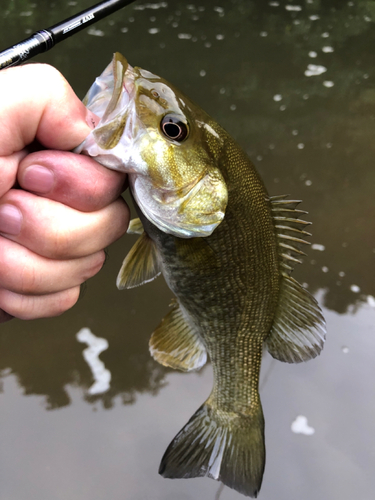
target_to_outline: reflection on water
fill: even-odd
[[[375,7],[373,1],[308,0],[291,2],[262,0],[139,2],[65,41],[38,59],[58,66],[81,97],[118,49],[133,63],[167,78],[196,101],[236,138],[255,162],[272,196],[289,192],[309,213],[313,236],[307,259],[295,272],[296,278],[320,296],[328,321],[328,342],[322,357],[305,365],[290,366],[264,359],[262,395],[267,426],[267,467],[260,498],[341,498],[371,498],[374,457],[370,444],[374,438],[375,409],[372,395],[374,376],[375,255],[374,152],[375,97],[373,59]],[[168,481],[157,477],[157,466],[166,445],[207,396],[211,385],[210,369],[188,376],[171,373],[152,360],[148,353],[148,338],[167,310],[171,295],[162,279],[130,291],[118,292],[115,286],[116,273],[135,238],[128,236],[111,247],[104,271],[89,282],[78,305],[60,318],[28,322],[14,321],[0,326],[0,374],[4,382],[2,401],[0,470],[1,484],[0,498],[28,498],[129,499],[216,498],[218,485],[212,481]],[[36,30],[51,25],[91,5],[89,0],[51,5],[47,0],[17,0],[8,3],[0,21],[0,45],[5,48]],[[109,346],[98,357],[112,376],[109,390],[102,394],[89,394],[94,381],[92,370],[82,356],[87,346],[77,340],[76,333],[88,327],[96,337],[105,339]],[[290,430],[298,416],[304,416],[314,435],[295,434]],[[241,497],[225,488],[220,494],[221,500]],[[20,469],[27,477],[24,483],[14,480]],[[44,412],[44,407],[61,411]]]
[[[215,499],[219,486],[215,481],[205,479],[171,480],[160,478],[157,473],[159,461],[171,438],[204,400],[212,384],[212,374],[210,366],[201,373],[183,374],[171,371],[166,377],[167,384],[156,398],[146,392],[138,395],[136,404],[123,406],[119,394],[110,412],[96,402],[89,406],[82,398],[82,391],[72,383],[66,386],[72,405],[50,413],[42,410],[43,399],[36,395],[24,397],[14,375],[5,376],[0,417],[0,439],[3,447],[0,455],[1,499],[51,498],[61,500],[65,498],[99,500],[109,497],[114,500]],[[276,362],[268,355],[264,356],[262,380],[273,362],[272,374],[261,391],[267,427],[267,465],[260,498],[270,500],[338,498],[345,500],[372,498],[375,461],[373,446],[375,411],[373,392],[374,369],[373,356],[375,345],[373,309],[366,305],[359,308],[356,315],[342,315],[328,310],[324,311],[331,336],[323,355],[311,362],[300,365],[290,365]],[[310,435],[293,433],[291,426],[299,415],[305,416],[309,426],[316,430]],[[240,500],[240,495],[226,488],[221,493],[220,500]],[[20,470],[24,471],[23,480],[17,480]],[[344,354],[342,345],[348,346],[349,352]]]
[[[315,429],[312,427],[308,425],[308,421],[306,417],[302,415],[299,415],[292,423],[291,428],[292,432],[297,433],[308,435],[311,435],[315,433]]]
[[[98,357],[102,352],[108,348],[108,341],[105,339],[96,337],[89,328],[82,328],[76,335],[76,337],[79,342],[85,343],[89,346],[83,351],[83,357],[88,364],[92,372],[93,377],[95,381],[93,385],[88,390],[88,395],[95,395],[104,393],[110,388],[111,372],[105,368],[104,364]]]

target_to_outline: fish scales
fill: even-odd
[[[276,250],[275,237],[267,195],[262,183],[248,158],[241,154],[239,148],[233,145],[221,159],[223,176],[229,186],[233,187],[229,192],[225,219],[205,241],[214,256],[207,263],[204,259],[201,266],[195,260],[193,268],[186,266],[185,254],[179,251],[179,245],[190,246],[189,253],[199,256],[199,251],[194,251],[194,246],[202,242],[196,239],[182,240],[166,234],[144,221],[145,230],[157,244],[164,266],[164,275],[170,287],[193,320],[205,344],[213,365],[215,384],[212,399],[222,408],[245,413],[251,410],[252,402],[258,401],[257,390],[263,341],[268,334],[273,320],[279,287],[278,257]],[[237,166],[229,171],[225,166],[231,163]],[[249,200],[249,193],[260,193]],[[238,223],[238,212],[245,216]],[[232,142],[228,135],[225,140]]]
[[[112,62],[89,90],[84,103],[101,118],[95,129],[76,150],[94,157],[107,167],[128,172],[130,188],[139,218],[130,222],[129,232],[141,235],[125,259],[117,280],[118,288],[130,288],[148,282],[162,272],[175,297],[170,311],[151,336],[150,353],[162,364],[185,371],[199,369],[210,357],[214,375],[213,388],[208,398],[171,442],[162,459],[159,470],[164,477],[181,478],[207,476],[220,481],[247,496],[256,497],[260,490],[265,462],[264,421],[258,389],[263,346],[276,358],[286,362],[302,362],[320,354],[325,338],[325,323],[315,299],[290,276],[293,264],[301,253],[299,246],[304,243],[306,222],[299,219],[304,212],[296,208],[299,202],[282,196],[270,198],[252,162],[230,136],[202,110],[166,81],[140,68],[132,68],[123,56],[116,52]]]

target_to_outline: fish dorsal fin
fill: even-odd
[[[303,245],[309,245],[310,243],[304,240],[304,236],[310,236],[312,235],[303,229],[312,223],[300,219],[300,217],[308,212],[295,208],[299,205],[300,201],[296,200],[288,200],[286,195],[270,197],[271,208],[277,239],[281,271],[290,274],[295,263],[302,263],[298,257],[306,254],[299,249]]]
[[[149,344],[150,352],[154,359],[165,366],[184,371],[189,371],[201,368],[206,363],[207,357],[206,350],[194,328],[190,325],[177,301],[173,300],[172,305],[172,309],[165,317],[152,335]]]
[[[127,234],[135,234],[142,235],[142,234],[144,231],[143,225],[140,219],[139,218],[135,218],[130,221],[127,231]]]
[[[273,324],[271,328],[270,333],[266,340],[267,349],[273,357],[281,361],[292,363],[296,363],[309,360],[317,356],[322,349],[324,344],[326,331],[325,322],[318,304],[314,297],[295,280],[289,276],[283,274],[280,285],[280,297]]]
[[[308,360],[317,356],[323,348],[326,330],[325,323],[321,310],[315,298],[294,279],[290,275],[293,269],[293,263],[302,263],[298,256],[305,255],[300,249],[301,244],[310,244],[303,239],[311,234],[303,229],[310,224],[299,217],[308,212],[296,209],[300,202],[296,200],[287,200],[287,195],[270,197],[271,206],[278,244],[278,249],[280,268],[280,291],[279,300],[273,324],[266,342],[268,350],[273,357],[281,361],[296,363]]]
[[[152,240],[144,231],[124,260],[117,278],[116,284],[119,289],[127,289],[136,287],[151,281],[157,277],[161,271],[161,267],[157,252],[155,243]]]

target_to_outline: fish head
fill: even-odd
[[[224,218],[228,197],[227,186],[218,166],[219,151],[224,145],[224,140],[210,122],[208,115],[165,80],[146,70],[131,67],[121,54],[116,53],[111,63],[92,86],[84,100],[85,105],[101,119],[89,135],[75,151],[91,156],[106,167],[128,173],[130,189],[137,204],[147,219],[162,231],[183,238],[209,236]]]

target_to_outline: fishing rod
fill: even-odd
[[[5,50],[0,53],[0,70],[12,66],[18,65],[40,53],[50,50],[57,43],[66,39],[81,30],[120,9],[134,2],[136,0],[106,0],[95,5],[51,27],[36,32],[28,38]]]

